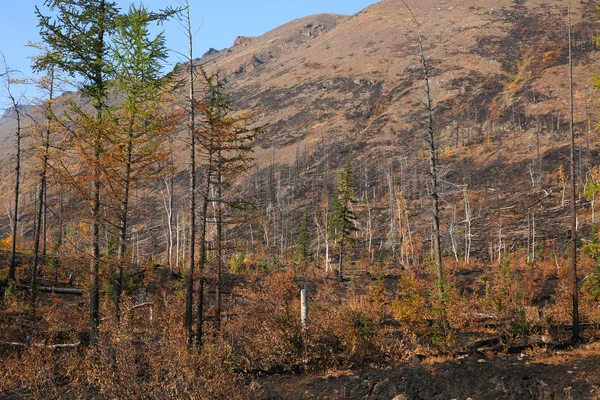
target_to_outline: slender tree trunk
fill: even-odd
[[[94,48],[92,49],[94,58],[97,62],[93,72],[93,84],[96,89],[97,96],[95,105],[97,129],[94,139],[94,161],[92,189],[92,212],[93,220],[91,244],[92,256],[90,267],[90,346],[98,346],[99,304],[99,283],[100,249],[101,201],[101,195],[102,181],[100,163],[103,150],[101,129],[103,124],[106,93],[106,88],[103,67],[105,60],[105,36],[106,32],[105,21],[107,9],[106,1],[101,1],[100,8],[101,12],[97,21],[98,26]]]
[[[209,157],[207,169],[206,183],[202,208],[200,234],[201,232],[200,245],[200,250],[199,271],[201,275],[204,271],[207,257],[206,236],[207,229],[208,207],[210,200],[210,192],[212,176],[212,152],[209,151]],[[203,338],[203,314],[204,292],[204,280],[201,276],[197,295],[198,299],[197,309],[196,332],[196,344],[201,347]]]
[[[167,253],[166,262],[170,272],[173,272],[173,249],[174,245],[173,224],[173,207],[172,184],[172,174],[169,180],[165,179],[165,186],[167,193],[165,194],[161,189],[161,193],[163,197],[163,204],[165,208],[167,227]]]
[[[170,188],[169,195],[168,193],[169,198],[168,211],[169,212],[168,219],[169,239],[168,258],[168,262],[169,268],[172,273],[173,269],[173,250],[174,246],[173,227],[174,223],[173,214],[173,203],[174,197],[173,193],[174,187],[174,175],[172,175],[169,182]]]
[[[22,138],[21,129],[21,114],[18,108],[18,105],[11,93],[10,95],[13,107],[15,110],[17,122],[16,139],[16,155],[15,176],[14,199],[13,218],[14,220],[12,228],[12,238],[10,262],[8,278],[12,281],[16,280],[15,276],[16,266],[16,245],[19,222],[19,208],[20,186],[21,162],[21,144]]]
[[[59,221],[58,236],[55,249],[56,254],[60,249],[63,239],[64,224],[63,215],[63,196],[62,185],[61,183],[59,198],[59,210],[58,219]],[[54,280],[54,284],[57,285],[59,276],[59,261],[55,260]]]
[[[99,242],[100,240],[100,209],[101,205],[100,200],[100,193],[101,187],[99,162],[101,151],[99,133],[95,139],[95,158],[93,190],[93,203],[92,207],[93,215],[92,240],[92,257],[90,269],[90,342],[92,346],[98,346],[99,303],[99,283],[98,276],[100,260]],[[98,111],[99,117],[101,119],[101,111]]]
[[[120,304],[123,285],[125,256],[127,244],[128,218],[129,202],[131,181],[131,177],[133,153],[133,129],[134,121],[132,117],[130,122],[126,148],[126,166],[125,164],[123,195],[121,207],[119,240],[118,255],[118,268],[115,295],[115,314],[118,322],[120,319]]]
[[[188,344],[192,344],[193,340],[193,293],[194,283],[193,279],[195,263],[195,247],[196,225],[196,167],[195,154],[196,150],[195,137],[195,109],[194,76],[193,49],[193,35],[191,29],[191,19],[189,9],[189,2],[186,0],[187,29],[189,49],[188,61],[189,97],[189,130],[188,128],[190,151],[189,182],[189,210],[190,228],[188,270],[186,277],[186,303],[185,324],[188,335]]]
[[[470,261],[471,243],[472,241],[471,228],[472,212],[468,195],[467,188],[466,184],[463,189],[463,194],[465,213],[465,220],[466,224],[465,231],[465,263],[468,265]]]
[[[47,172],[49,145],[52,117],[50,108],[53,100],[53,88],[54,78],[53,73],[51,70],[50,81],[50,89],[47,114],[48,113],[46,126],[42,135],[43,145],[42,168],[40,172],[40,184],[38,196],[38,208],[36,216],[37,220],[37,228],[35,232],[34,247],[34,258],[32,267],[31,286],[31,298],[32,313],[35,317],[37,289],[37,278],[40,259],[40,240],[42,232],[42,223],[44,218],[46,207],[46,200],[45,198],[47,182]],[[44,241],[45,239],[45,225],[44,228]]]
[[[215,328],[218,335],[220,333],[221,319],[222,294],[221,294],[223,258],[222,215],[222,176],[221,167],[218,165],[217,174],[217,207],[216,225],[217,233],[217,266],[216,277],[215,300]],[[218,158],[221,159],[220,149]]]
[[[430,156],[430,160],[431,196],[431,202],[433,225],[433,250],[435,258],[436,268],[436,287],[441,304],[442,322],[446,327],[445,314],[445,306],[443,305],[444,287],[444,279],[443,262],[441,248],[441,242],[438,183],[437,174],[437,165],[438,161],[433,117],[434,111],[431,92],[429,67],[425,56],[423,35],[422,34],[421,25],[405,0],[401,0],[408,10],[418,30],[419,53],[423,74],[423,79],[425,94],[425,110],[427,114],[426,120],[427,128],[427,138]]]
[[[170,271],[173,272],[173,254],[174,242],[173,227],[174,223],[173,216],[174,184],[174,158],[172,144],[171,142],[170,149],[170,166],[171,170],[168,182],[165,178],[165,184],[167,192],[167,197],[164,198],[165,202],[165,209],[167,214],[168,236],[169,243],[168,244],[168,258],[167,262]]]
[[[577,251],[577,223],[576,200],[576,186],[575,151],[574,114],[573,89],[573,80],[572,35],[571,19],[570,0],[568,6],[568,18],[569,74],[569,94],[570,116],[570,155],[571,203],[571,236],[570,241],[572,278],[572,322],[573,326],[572,335],[572,341],[575,342],[580,339],[579,318],[579,310],[578,305],[579,301],[578,290]]]
[[[48,209],[47,202],[47,195],[48,189],[47,180],[46,178],[46,183],[44,186],[43,201],[44,205],[43,210],[43,220],[42,224],[43,228],[42,248],[41,264],[45,264],[47,256],[47,213]]]
[[[437,280],[436,285],[441,297],[443,294],[443,289],[444,277],[441,247],[440,219],[439,212],[439,201],[437,173],[437,150],[436,146],[433,116],[434,112],[432,102],[429,75],[429,70],[424,53],[423,40],[419,25],[419,44],[420,56],[423,72],[426,97],[427,125],[427,134],[430,156],[430,175],[432,182],[432,191],[431,195],[434,232],[434,242],[433,242],[436,265],[436,270]]]
[[[338,277],[340,282],[343,281],[343,253],[344,249],[345,237],[344,233],[342,233],[340,243],[339,259],[338,272]]]

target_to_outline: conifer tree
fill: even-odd
[[[305,212],[301,220],[298,235],[296,240],[296,244],[298,248],[298,252],[301,258],[301,262],[306,262],[310,259],[311,232],[308,223],[308,214]]]
[[[352,243],[351,234],[357,230],[354,223],[355,219],[355,215],[350,206],[355,194],[355,181],[353,175],[353,171],[351,162],[347,161],[340,170],[338,176],[338,185],[336,189],[332,206],[333,208],[330,223],[330,230],[332,237],[339,240],[338,279],[343,281],[343,263],[345,244],[348,242]]]
[[[261,130],[251,125],[257,113],[253,112],[234,113],[232,108],[233,100],[226,94],[226,83],[219,79],[218,74],[209,74],[200,66],[200,72],[206,95],[199,106],[197,140],[202,152],[203,165],[205,173],[205,187],[201,195],[203,201],[200,231],[200,251],[199,268],[203,273],[207,258],[206,234],[208,218],[208,205],[213,203],[215,212],[214,219],[216,226],[216,259],[215,322],[216,330],[220,328],[221,298],[221,278],[223,266],[223,215],[226,206],[237,207],[236,202],[227,202],[224,198],[224,192],[238,176],[252,167],[253,159],[249,156],[252,151],[251,142]],[[198,295],[197,343],[201,343],[202,297],[202,281]]]
[[[168,55],[164,35],[161,33],[152,38],[149,30],[150,22],[162,23],[177,11],[170,9],[157,13],[150,12],[143,6],[138,7],[131,5],[128,13],[119,17],[116,22],[116,29],[113,41],[113,52],[115,63],[115,78],[112,83],[116,90],[124,99],[115,114],[119,128],[112,139],[117,149],[115,153],[117,166],[114,180],[118,182],[115,196],[119,199],[119,212],[118,276],[116,280],[115,301],[117,319],[119,316],[119,300],[121,295],[123,282],[123,266],[127,243],[130,191],[133,184],[152,175],[158,162],[167,155],[160,147],[172,125],[170,116],[161,112],[168,95],[168,89],[173,81],[172,74],[162,74],[162,66]]]
[[[92,218],[91,256],[90,273],[90,344],[94,346],[98,344],[99,302],[99,287],[98,274],[100,263],[100,230],[102,219],[101,207],[102,175],[102,156],[106,154],[106,137],[103,122],[107,109],[108,87],[114,68],[111,58],[110,37],[114,32],[119,11],[116,2],[104,0],[46,0],[44,4],[53,16],[45,16],[36,6],[36,14],[39,21],[40,35],[50,50],[45,56],[37,59],[34,65],[34,70],[41,71],[53,66],[71,76],[82,80],[79,90],[90,99],[95,112],[92,116],[79,109],[75,110],[81,121],[86,121],[90,129],[79,131],[77,137],[89,145],[90,154],[85,155],[91,170],[91,181],[88,199],[90,203]]]

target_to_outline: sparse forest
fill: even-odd
[[[600,3],[551,1],[425,1],[383,0],[352,16],[325,14],[295,20],[260,37],[239,37],[231,48],[196,55],[194,22],[188,0],[155,12],[137,4],[125,9],[108,0],[47,0],[34,9],[43,43],[29,43],[38,52],[31,62],[37,78],[22,78],[5,57],[0,57],[0,94],[9,106],[0,120],[0,202],[5,210],[0,221],[0,398],[265,398],[415,398],[598,398],[600,341],[600,233],[596,202],[600,188],[600,49]],[[173,70],[165,70],[171,45],[159,29],[167,20],[178,24],[187,50]],[[37,98],[18,97],[15,86],[35,86]]]

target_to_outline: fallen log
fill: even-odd
[[[81,342],[71,343],[59,344],[49,345],[41,343],[31,343],[31,338],[27,336],[26,342],[23,343],[19,342],[0,342],[0,346],[1,345],[16,347],[28,348],[32,346],[40,348],[54,349],[65,348],[75,348],[79,346]]]
[[[470,345],[469,348],[471,351],[476,350],[487,347],[499,345],[501,341],[505,341],[507,337],[503,336],[499,336],[501,337],[494,337],[486,339],[480,340]]]
[[[71,288],[67,288],[47,287],[39,287],[37,291],[44,292],[63,294],[83,295],[84,294],[84,290],[83,289]]]
[[[52,345],[34,344],[34,346],[48,348],[52,349],[67,348],[75,348],[79,346],[81,342],[77,342],[75,343],[58,344]]]
[[[145,306],[150,306],[154,305],[154,302],[147,302],[143,303],[130,307],[128,311],[130,311],[129,312],[139,308],[141,308]]]
[[[580,323],[579,325],[579,329],[584,330],[582,329],[587,329],[600,330],[600,324],[596,323]],[[558,329],[559,331],[566,330],[572,330],[574,325],[570,324],[564,324],[562,325],[551,325],[550,328],[553,329]]]
[[[86,290],[77,288],[57,287],[45,287],[41,286],[37,288],[37,292],[43,292],[59,294],[84,295],[87,291]],[[19,285],[18,288],[20,290],[31,290],[31,286]],[[100,290],[99,293],[104,295],[105,291],[104,290]]]
[[[0,342],[0,345],[10,346],[17,347],[29,347],[30,345],[29,343],[11,342]]]

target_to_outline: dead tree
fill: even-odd
[[[571,13],[570,2],[568,3],[568,48],[569,70],[569,94],[570,140],[570,175],[571,185],[570,189],[571,199],[571,235],[570,239],[571,255],[572,303],[572,322],[573,326],[572,333],[572,341],[577,342],[580,338],[579,330],[578,285],[577,258],[577,223],[576,200],[576,187],[575,150],[574,113],[573,90],[573,69]]]
[[[20,109],[19,99],[15,98],[12,88],[13,83],[20,83],[12,76],[16,71],[10,69],[5,59],[4,54],[0,53],[3,61],[4,70],[1,75],[5,78],[7,94],[12,108],[14,110],[17,126],[15,133],[16,145],[15,177],[13,214],[12,235],[12,239],[8,279],[15,282],[16,258],[16,246],[17,234],[19,223],[19,202],[20,190],[22,139],[22,128],[21,123],[22,115]]]
[[[46,197],[47,175],[49,157],[50,137],[53,119],[52,104],[54,97],[54,83],[55,71],[54,66],[50,66],[48,70],[48,86],[47,88],[49,97],[45,105],[46,119],[46,124],[42,131],[41,162],[40,179],[40,183],[38,191],[38,207],[36,217],[36,226],[34,242],[34,256],[32,268],[31,285],[31,294],[32,314],[35,315],[36,298],[37,290],[37,278],[40,261],[43,263],[44,256],[40,257],[40,241],[42,234],[42,225],[45,213],[46,205]],[[45,223],[44,225],[44,235],[45,233]]]
[[[188,344],[192,344],[193,340],[193,299],[195,256],[196,214],[196,151],[195,134],[196,130],[195,117],[195,111],[197,106],[194,88],[195,74],[193,51],[193,39],[194,35],[191,27],[190,6],[188,0],[185,1],[185,13],[182,22],[188,41],[188,54],[186,55],[187,67],[187,78],[189,87],[187,108],[188,114],[189,168],[188,172],[189,180],[188,194],[189,202],[189,213],[190,229],[188,263],[188,270],[186,276],[185,319],[185,325],[188,335]]]
[[[432,99],[430,81],[430,69],[425,55],[424,46],[424,41],[420,24],[411,9],[405,1],[401,0],[411,15],[411,17],[418,31],[419,57],[422,69],[425,95],[425,100],[424,105],[426,113],[426,139],[428,144],[430,156],[429,163],[429,170],[431,182],[431,207],[433,223],[433,251],[435,256],[436,268],[436,287],[441,300],[443,296],[444,276],[441,246],[439,200],[437,170],[438,166],[437,149],[435,138],[434,120],[433,116],[435,111]]]

